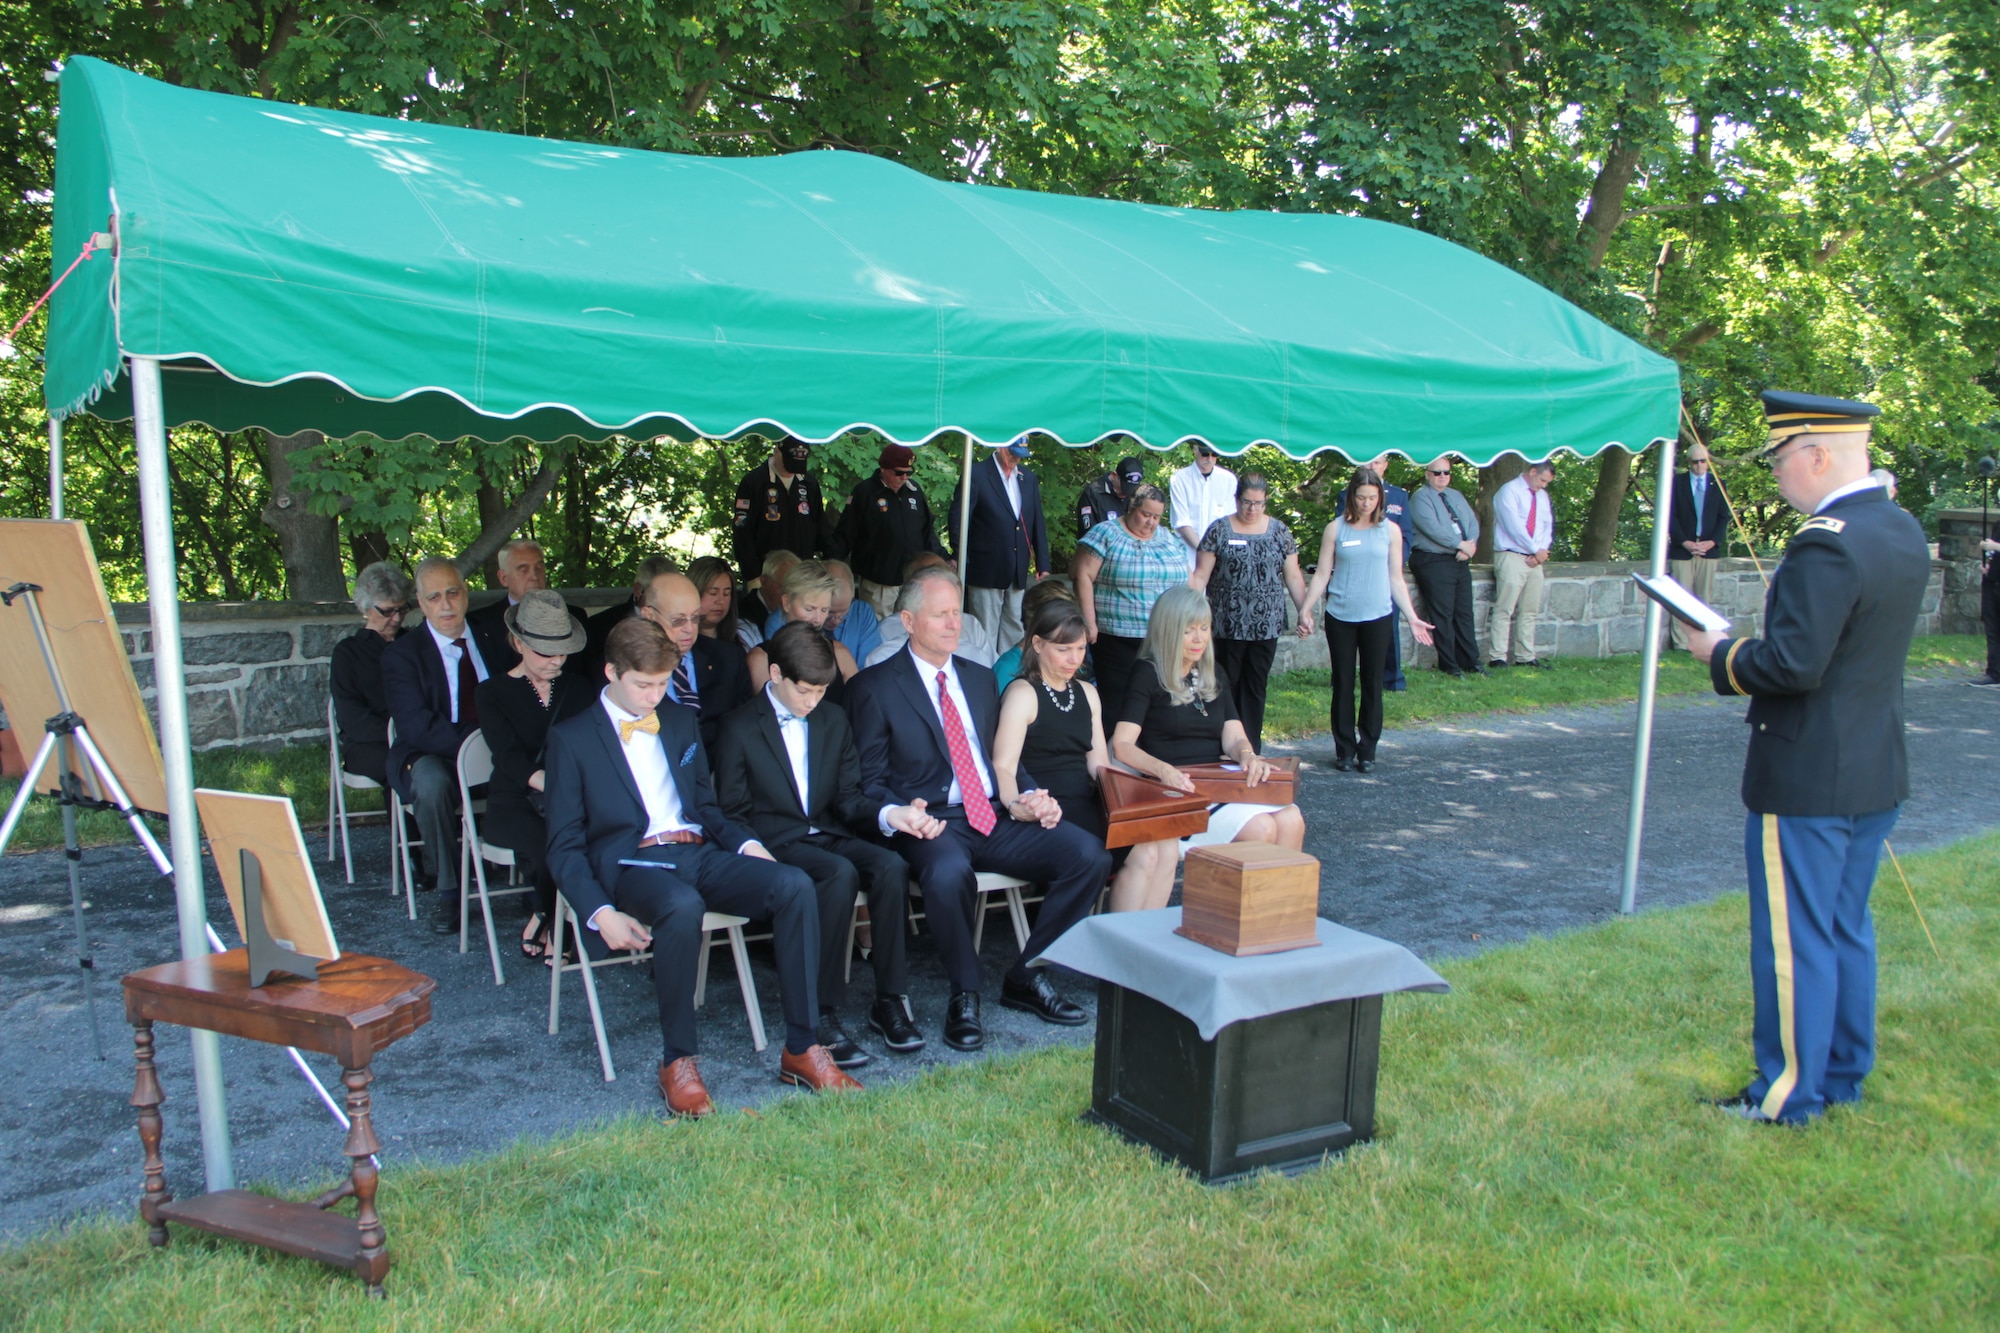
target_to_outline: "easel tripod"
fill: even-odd
[[[84,925],[80,870],[82,853],[77,830],[78,808],[112,810],[124,817],[162,875],[172,874],[171,862],[130,801],[124,789],[90,735],[87,725],[75,712],[53,650],[38,601],[39,585],[20,581],[0,593],[0,603],[11,608],[17,599],[25,603],[59,711],[46,721],[44,739],[28,767],[0,830],[0,855],[4,853],[43,773],[53,763],[56,769],[56,798],[62,810],[65,850],[78,958],[94,1050],[100,1060],[104,1056],[95,1008],[93,966]],[[88,768],[77,762],[79,751]]]

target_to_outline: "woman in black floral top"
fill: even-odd
[[[1200,542],[1191,586],[1205,591],[1212,609],[1217,658],[1236,712],[1254,749],[1261,750],[1265,694],[1277,641],[1287,628],[1287,601],[1302,613],[1306,584],[1299,564],[1297,543],[1284,524],[1266,513],[1268,482],[1262,474],[1251,472],[1239,479],[1235,514],[1212,523]],[[1301,613],[1298,626],[1302,637],[1311,632],[1310,622]]]

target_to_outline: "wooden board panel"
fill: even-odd
[[[1196,794],[1211,803],[1239,803],[1259,805],[1284,806],[1295,802],[1299,759],[1291,756],[1266,757],[1272,771],[1264,782],[1252,787],[1245,782],[1241,767],[1235,764],[1184,765],[1181,770],[1194,782]]]
[[[1107,767],[1099,776],[1100,795],[1107,815],[1106,848],[1113,849],[1166,838],[1180,838],[1207,830],[1209,800],[1197,794],[1175,791],[1150,778]]]
[[[361,1249],[358,1223],[345,1215],[318,1209],[307,1203],[282,1200],[234,1188],[163,1204],[158,1211],[163,1219],[241,1241],[253,1243],[341,1267],[354,1267]]]
[[[246,849],[258,856],[262,869],[265,926],[273,938],[292,950],[322,960],[338,959],[339,952],[290,798],[198,788],[195,792],[200,818],[232,911],[239,939],[244,935],[240,852]]]
[[[25,581],[42,587],[38,598],[70,702],[133,803],[145,811],[164,812],[166,799],[162,758],[106,594],[85,525],[77,521],[0,519],[0,589]],[[43,723],[60,710],[24,602],[18,598],[11,607],[0,608],[0,703],[26,754],[31,757],[43,739]],[[37,790],[56,791],[51,767]]]

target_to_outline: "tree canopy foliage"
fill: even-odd
[[[1761,435],[1755,391],[1773,385],[1866,398],[1884,406],[1878,438],[1918,513],[1977,492],[1970,460],[2000,445],[2000,246],[2000,15],[1993,0],[1816,3],[1811,0],[1343,0],[702,0],[493,4],[438,1],[0,0],[0,115],[16,151],[0,156],[0,312],[11,325],[48,283],[56,69],[85,53],[187,86],[489,129],[709,155],[834,150],[882,154],[939,177],[1181,205],[1351,212],[1432,231],[1507,264],[1683,364],[1686,423],[1728,457]],[[336,591],[355,562],[390,553],[482,554],[517,519],[543,540],[564,583],[618,583],[642,549],[689,549],[724,535],[735,477],[757,461],[759,442],[573,441],[562,447],[229,436],[185,429],[174,436],[176,520],[188,596],[236,598]],[[137,524],[128,433],[81,420],[68,430],[71,514],[90,520],[114,588],[137,592]],[[1652,505],[1626,454],[1561,464],[1557,489],[1564,553],[1596,558],[1641,550]],[[31,321],[0,373],[0,513],[45,513],[46,449]],[[1309,530],[1323,519],[1347,466],[1332,455],[1301,462],[1258,454],[1287,518]],[[1727,470],[1758,544],[1781,542],[1791,521],[1759,474]],[[1038,447],[1051,514],[1111,459]],[[821,451],[829,496],[871,471],[877,441],[852,438]],[[920,450],[919,477],[942,508],[956,461],[947,447]],[[1450,449],[1453,440],[1411,440],[1414,456]],[[1511,470],[1504,462],[1479,481],[1484,494]]]

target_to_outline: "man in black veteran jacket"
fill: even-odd
[[[815,1042],[818,919],[813,885],[802,871],[776,863],[755,834],[729,820],[717,805],[694,711],[664,699],[679,655],[658,625],[636,617],[616,625],[606,643],[605,688],[598,704],[550,729],[544,754],[549,868],[584,928],[579,943],[594,954],[651,947],[664,1050],[658,1081],[671,1113],[702,1116],[715,1109],[695,1066],[696,1034],[693,995],[707,909],[771,923],[787,1033],[779,1079],[815,1091],[858,1087]]]
[[[770,661],[765,687],[723,722],[714,756],[717,796],[728,817],[753,829],[778,860],[807,872],[816,884],[820,925],[818,1040],[842,1069],[867,1064],[869,1057],[844,1031],[837,1013],[844,998],[850,923],[858,890],[865,884],[875,941],[871,955],[877,994],[868,1022],[892,1051],[911,1052],[925,1045],[909,1010],[904,924],[909,870],[900,856],[855,834],[876,825],[879,808],[862,793],[858,756],[845,712],[823,698],[839,671],[830,642],[808,622],[792,622],[763,645]],[[918,802],[890,810],[885,818],[893,830],[922,838],[943,830]]]
[[[990,758],[999,705],[993,670],[954,654],[961,630],[960,585],[949,569],[931,568],[911,572],[899,597],[899,615],[908,635],[908,646],[848,681],[846,693],[865,789],[879,810],[878,827],[909,863],[917,879],[952,989],[944,1032],[946,1044],[963,1051],[984,1045],[980,1010],[981,966],[972,942],[979,870],[1012,875],[1046,886],[1046,896],[1025,949],[1003,980],[1000,1003],[1063,1026],[1082,1025],[1089,1016],[1058,992],[1044,971],[1026,966],[1090,910],[1112,864],[1102,842],[1063,819],[1059,804],[1023,772],[1016,778],[1022,795],[1010,805],[999,804]],[[943,825],[941,832],[912,834],[894,829],[888,819],[895,809],[922,802]]]
[[[1756,1075],[1744,1091],[1720,1104],[1746,1119],[1802,1125],[1833,1104],[1857,1101],[1873,1060],[1876,963],[1868,900],[1882,848],[1908,792],[1901,677],[1931,564],[1921,527],[1867,476],[1871,404],[1768,391],[1763,396],[1771,436],[1761,452],[1786,502],[1808,515],[1770,581],[1763,638],[1731,639],[1700,631],[1689,637],[1694,657],[1707,661],[1718,693],[1752,698],[1746,719],[1752,728],[1742,787],[1746,807]]]

